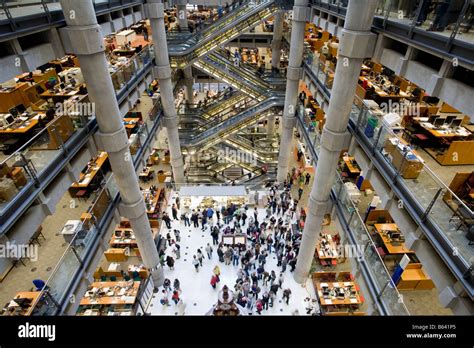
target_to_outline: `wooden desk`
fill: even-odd
[[[389,94],[383,90],[380,86],[375,83],[368,78],[363,76],[360,76],[358,80],[362,82],[367,81],[368,88],[369,87],[373,87],[375,91],[376,94],[381,98],[399,99],[412,97],[407,93],[401,90],[400,90],[399,94]]]
[[[75,88],[67,93],[65,90],[61,90],[57,92],[52,91],[48,90],[44,92],[40,95],[43,99],[47,99],[51,98],[56,99],[67,99],[78,94],[79,92],[79,88]]]
[[[35,292],[18,292],[12,300],[23,298],[27,299],[31,299],[31,302],[29,307],[25,309],[21,309],[21,311],[16,311],[13,313],[9,313],[11,312],[7,311],[2,315],[5,316],[30,316],[32,313],[38,299],[39,299],[41,293],[42,292],[39,291]],[[8,309],[11,306],[7,306]]]
[[[38,119],[30,119],[27,121],[25,121],[21,123],[16,123],[9,126],[9,128],[4,129],[0,129],[0,134],[11,135],[27,134],[28,133],[38,126],[39,122]]]
[[[422,122],[417,118],[413,118],[413,121],[430,134],[434,137],[437,138],[464,138],[469,137],[472,133],[466,129],[467,128],[461,127],[459,128],[462,133],[450,133],[451,129],[447,129],[448,132],[443,132],[443,130],[431,128],[428,126],[432,124],[430,124],[426,122]]]
[[[422,268],[409,268],[404,270],[398,283],[396,287],[400,290],[429,290],[435,288],[434,284],[430,278],[425,273]]]
[[[406,247],[405,242],[400,242],[400,245],[393,245],[389,237],[385,233],[389,231],[400,232],[397,225],[393,223],[386,223],[384,224],[374,224],[375,229],[380,236],[383,242],[385,247],[390,254],[402,254],[413,253],[415,252]]]
[[[140,118],[125,118],[123,119],[124,123],[124,126],[127,132],[128,138],[131,135],[133,130],[137,128],[139,124]]]
[[[329,296],[332,298],[326,299],[323,296],[323,285],[327,285],[330,291],[341,287],[345,288],[349,288],[356,289],[356,284],[353,282],[316,282],[316,288],[317,292],[320,302],[321,306],[351,306],[363,304],[362,303],[359,292],[357,290],[355,297],[352,298],[346,295],[344,298],[334,297],[336,296]]]
[[[320,260],[334,260],[338,258],[338,248],[331,235],[327,234],[321,234],[321,236],[316,246],[317,256]],[[328,242],[328,250],[326,250],[322,245],[322,241],[324,240]]]
[[[126,290],[124,294],[120,294],[121,289],[127,288],[127,282],[121,281],[117,282],[95,282],[91,284],[90,288],[82,299],[80,303],[81,306],[94,305],[132,305],[135,303],[138,291],[140,285],[140,281],[135,281],[130,289]],[[85,296],[94,288],[101,290],[107,288],[109,288],[107,293],[99,297],[95,298]]]
[[[70,192],[73,196],[79,189],[88,189],[90,184],[92,183],[95,177],[100,170],[106,162],[108,158],[108,154],[105,152],[101,152],[95,162],[89,174],[80,173],[79,181],[73,183],[70,188]],[[88,177],[86,180],[86,175],[90,175]]]
[[[360,175],[361,171],[356,162],[354,157],[348,157],[346,156],[342,158],[351,176],[358,176]],[[354,164],[350,162],[353,161],[354,163]]]
[[[129,276],[133,278],[133,273],[136,272],[137,272],[140,278],[144,279],[148,278],[148,270],[143,266],[138,267],[138,266],[133,265],[129,265],[128,268],[128,272]]]
[[[29,107],[30,103],[24,92],[28,87],[29,89],[30,84],[25,82],[20,82],[10,88],[7,87],[0,89],[0,112],[4,113],[8,113],[10,109],[22,103],[25,107]]]
[[[144,190],[143,192],[143,196],[146,204],[147,210],[147,214],[152,215],[150,214],[154,214],[158,211],[159,207],[158,201],[162,189],[158,189],[153,196],[149,190]]]
[[[125,248],[127,247],[132,248],[136,248],[138,247],[136,239],[133,230],[130,228],[116,228],[109,243],[111,248]],[[128,237],[123,238],[121,237],[116,235],[125,232],[130,236]]]

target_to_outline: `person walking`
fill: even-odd
[[[199,265],[200,265],[199,261],[196,256],[197,255],[193,255],[193,260],[192,262],[196,270],[196,272],[199,272]]]
[[[204,258],[203,254],[199,248],[197,251],[197,258],[199,262],[201,267],[202,267],[202,263]]]
[[[171,220],[168,214],[165,212],[163,215],[162,220],[165,221],[166,227],[169,229],[171,229]]]
[[[171,281],[167,278],[166,277],[163,283],[163,286],[165,290],[169,291],[173,290],[171,288]]]
[[[298,200],[302,200],[301,199],[303,192],[303,188],[301,187],[299,187],[298,192]]]
[[[172,210],[172,215],[174,220],[179,220],[178,217],[178,210],[175,203],[174,205],[173,203]]]
[[[205,250],[207,254],[209,261],[212,257],[213,250],[209,243],[208,242],[207,245],[205,248]]]
[[[269,277],[270,283],[270,287],[273,286],[274,283],[277,277],[275,272],[273,269],[270,274],[270,279]]]
[[[225,265],[230,265],[233,256],[233,252],[232,248],[229,247],[225,250],[224,255]]]
[[[160,303],[164,306],[170,306],[169,303],[168,294],[166,290],[162,290],[162,296],[160,300]]]
[[[305,184],[306,186],[309,185],[311,177],[312,176],[308,173],[307,172],[305,179]]]
[[[275,291],[274,293],[271,289],[268,294],[269,296],[269,306],[272,307],[274,306],[274,301],[276,296]]]
[[[286,300],[286,303],[288,306],[290,298],[291,294],[291,289],[288,288],[283,291],[283,300],[287,299]]]
[[[166,260],[167,266],[171,269],[169,270],[174,270],[174,260],[171,256],[167,256]]]

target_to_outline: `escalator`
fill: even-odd
[[[178,68],[182,69],[217,48],[233,40],[243,33],[253,28],[263,21],[272,16],[282,9],[290,10],[292,6],[292,1],[274,0],[252,0],[244,3],[236,9],[215,22],[204,31],[192,36],[178,43],[176,39],[169,40],[169,49],[170,61],[172,68]]]
[[[236,64],[234,59],[230,51],[226,49],[219,48],[209,54],[206,58],[216,61],[227,66],[231,64],[233,68],[232,70],[236,72],[246,79],[253,80],[263,86],[270,88],[268,89],[284,90],[286,85],[286,77],[280,74],[274,74],[271,72],[267,72],[260,74],[257,67],[251,64],[244,62],[240,61]]]
[[[203,72],[222,82],[227,84],[251,97],[256,98],[260,95],[267,93],[268,89],[265,84],[257,82],[251,80],[247,81],[243,78],[232,64],[225,66],[227,65],[220,64],[211,59],[204,58],[195,62],[194,66]]]
[[[284,105],[284,99],[282,95],[274,95],[270,97],[260,96],[253,101],[257,104],[252,106],[232,117],[227,118],[216,124],[213,121],[211,126],[199,133],[189,134],[180,134],[181,141],[184,147],[190,147],[194,148],[200,146],[200,151],[205,142],[206,149],[221,141],[224,137],[228,137],[233,133],[250,125],[257,122],[267,116],[271,112],[274,107],[280,107]]]
[[[252,145],[250,141],[245,142],[243,138],[232,135],[224,140],[220,145],[225,149],[226,147],[232,150],[241,152],[245,153],[248,158],[253,157],[257,161],[262,164],[273,164],[278,162],[278,151],[275,151],[271,148],[266,148],[266,149]]]

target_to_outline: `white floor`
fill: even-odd
[[[219,264],[215,245],[212,259],[208,260],[204,249],[208,242],[212,245],[212,239],[209,231],[202,232],[201,228],[185,227],[183,222],[173,221],[171,230],[179,228],[181,240],[179,244],[181,248],[181,258],[175,262],[174,270],[170,270],[165,264],[165,277],[171,280],[172,285],[175,278],[179,279],[182,291],[181,297],[185,305],[184,315],[205,315],[217,302],[218,291],[226,284],[233,291],[237,276],[238,266]],[[284,275],[283,289],[290,288],[292,292],[288,306],[282,299],[282,290],[279,290],[273,307],[263,311],[261,315],[296,315],[295,310],[300,315],[306,315],[307,302],[303,301],[309,297],[315,299],[314,287],[309,279],[304,287],[294,281],[293,276],[288,267]],[[154,315],[178,315],[178,309],[170,299],[170,307],[161,305],[160,300],[162,295],[161,290],[156,293],[148,309],[148,313]],[[191,260],[199,247],[206,257],[203,263],[203,267],[196,272]],[[221,280],[216,289],[211,288],[210,281],[212,274],[212,269],[218,264],[221,270]],[[281,268],[276,267],[276,257],[273,253],[268,256],[265,270],[270,271],[274,269],[278,277]],[[263,221],[266,215],[264,209],[259,209],[259,221]],[[261,290],[260,297],[267,289],[260,284]],[[169,231],[165,228],[160,232],[164,236]],[[168,254],[171,248],[167,247],[166,253]],[[167,210],[171,210],[169,205]],[[174,202],[174,196],[171,201]]]

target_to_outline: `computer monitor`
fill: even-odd
[[[439,127],[443,125],[444,124],[446,119],[444,118],[437,118],[434,123],[435,128],[436,127]]]
[[[19,114],[23,114],[26,110],[26,107],[22,104],[20,104],[15,107]]]
[[[454,119],[451,124],[452,129],[453,128],[457,128],[461,126],[462,120],[463,119]]]
[[[388,233],[390,238],[394,240],[398,240],[400,238],[400,234],[401,233],[392,231]]]
[[[457,116],[447,116],[446,119],[445,123],[449,125],[449,124],[453,123],[451,122],[457,118]]]
[[[15,122],[15,118],[12,115],[8,115],[4,117],[5,122],[7,126]]]
[[[433,124],[435,123],[436,119],[438,119],[438,116],[434,115],[430,116],[429,115],[428,123]]]
[[[9,113],[14,117],[18,116],[18,110],[15,108],[11,108],[10,110],[9,108]]]

